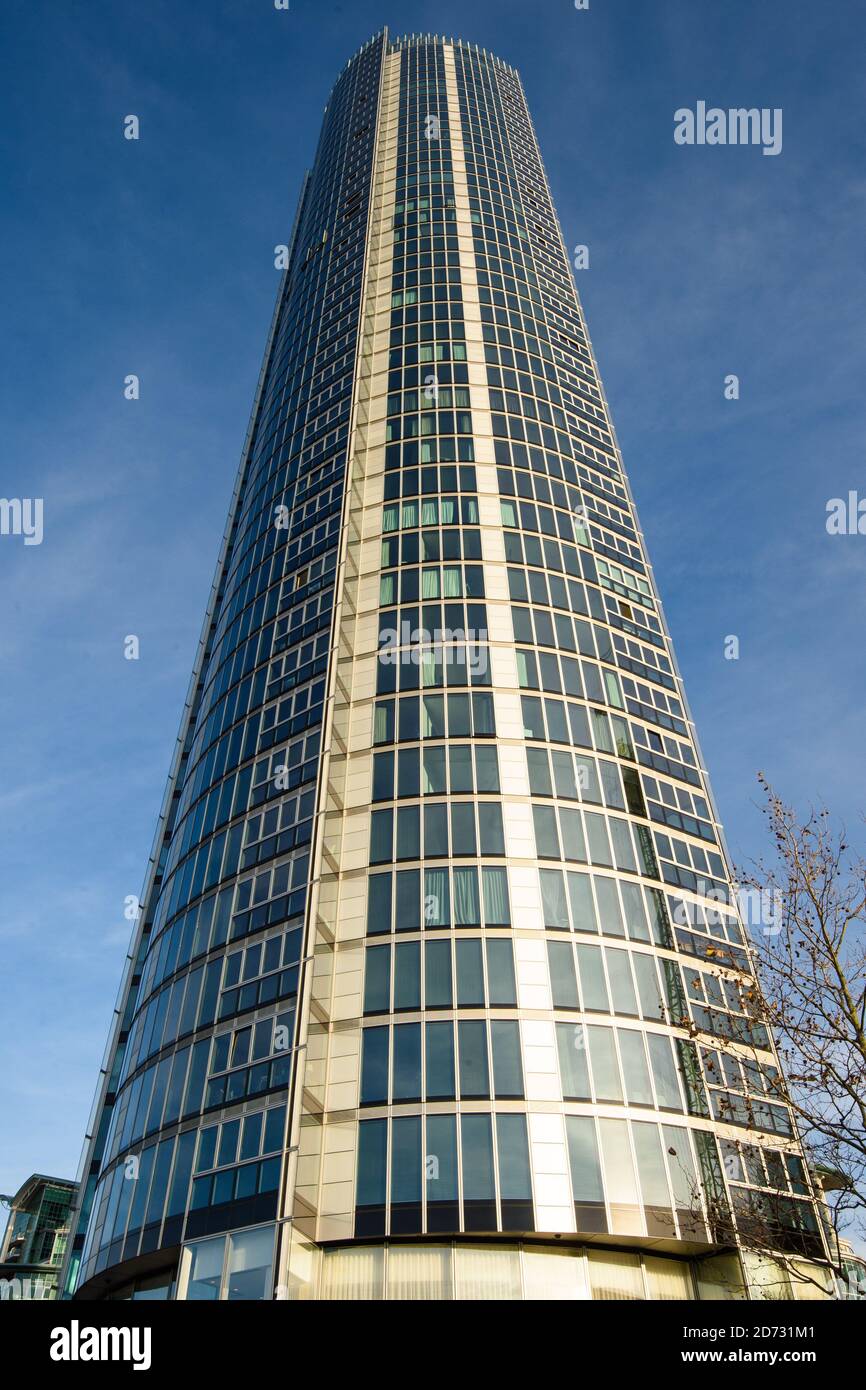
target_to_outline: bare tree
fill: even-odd
[[[769,920],[753,926],[753,942],[759,987],[754,1001],[758,1015],[774,1033],[785,1079],[777,1083],[793,1110],[812,1165],[823,1170],[830,1208],[837,1225],[866,1215],[866,860],[850,847],[845,830],[833,831],[827,810],[812,811],[804,822],[775,794],[763,776],[758,777],[768,800],[764,811],[776,851],[773,861],[761,860],[740,876],[743,886],[768,895],[775,906]]]
[[[730,1122],[740,1128],[746,1148],[753,1137],[759,1147],[767,1142],[766,1101],[783,1101],[793,1112],[809,1168],[796,1192],[814,1191],[836,1278],[846,1281],[844,1230],[866,1218],[866,860],[850,848],[846,832],[833,830],[827,810],[813,811],[804,821],[776,795],[763,776],[759,776],[773,851],[738,873],[741,905],[746,904],[756,976],[754,981],[729,969],[723,952],[707,951],[717,958],[718,978],[737,990],[744,1020],[732,1018],[731,1041],[753,1054],[754,1097],[730,1095]],[[737,1211],[731,1211],[723,1183],[703,1173],[703,1204],[715,1244],[730,1247],[738,1244],[778,1265],[781,1279],[824,1285],[811,1264],[818,1248],[817,1234],[802,1226],[808,1208],[790,1195],[786,1175],[780,1172],[778,1191],[747,1186],[732,1172]],[[755,1026],[774,1035],[781,1071],[767,1067]],[[700,1039],[684,1003],[673,1020]],[[737,1144],[723,1143],[722,1151],[738,1164]],[[724,1095],[718,1092],[719,1118],[726,1119]]]

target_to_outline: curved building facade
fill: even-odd
[[[781,1086],[773,1041],[750,1012],[751,964],[717,816],[519,78],[509,65],[461,41],[383,33],[352,58],[330,95],[315,163],[302,192],[224,541],[89,1135],[66,1290],[80,1298],[703,1298],[798,1295],[794,1263],[825,1257],[812,1188]]]

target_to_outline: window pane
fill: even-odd
[[[420,857],[420,807],[416,806],[398,807],[397,818],[397,847],[396,856],[398,860],[416,859]]]
[[[493,1200],[495,1196],[491,1124],[489,1115],[467,1115],[461,1117],[461,1138],[464,1200],[469,1201]]]
[[[553,1002],[554,1008],[564,1008],[575,1009],[579,1008],[579,1003],[573,951],[570,941],[562,942],[548,941],[548,958]]]
[[[421,1203],[421,1176],[422,1166],[421,1143],[421,1116],[396,1117],[392,1122],[391,1180],[391,1203]]]
[[[573,1198],[575,1202],[604,1202],[604,1195],[594,1120],[590,1117],[569,1115],[565,1117]]]
[[[428,1116],[426,1120],[426,1149],[425,1158],[426,1194],[428,1203],[444,1201],[456,1202],[458,1195],[456,1117],[452,1115]]]
[[[634,1030],[617,1029],[627,1099],[630,1104],[653,1106],[653,1099],[642,1034]]]
[[[597,1100],[621,1103],[623,1098],[619,1072],[613,1036],[613,1030],[590,1025],[587,1030],[593,1078]]]
[[[649,954],[633,952],[633,960],[639,993],[642,1016],[646,1019],[659,1019],[663,1018],[662,994],[656,971],[654,958]]]
[[[520,1114],[499,1114],[496,1118],[497,1141],[499,1165],[500,1195],[503,1200],[530,1201],[532,1196],[528,1143],[525,1116]]]
[[[368,911],[367,928],[368,934],[389,933],[391,928],[391,910],[392,874],[372,874],[368,881]]]
[[[564,857],[571,862],[586,863],[587,857],[581,815],[578,810],[567,808],[561,808],[560,813]]]
[[[598,906],[598,913],[601,930],[603,934],[619,937],[625,937],[625,930],[622,920],[616,884],[616,880],[595,876],[594,881]]]
[[[451,941],[426,941],[425,946],[425,1004],[426,1008],[450,1007],[452,1003],[451,958]]]
[[[591,1096],[587,1058],[585,1032],[582,1024],[574,1024],[556,1023],[556,1032],[563,1099],[590,1100]]]
[[[634,1123],[632,1127],[641,1191],[644,1205],[671,1209],[671,1200],[663,1155],[657,1125],[645,1123]],[[671,1236],[674,1232],[673,1224],[671,1220]]]
[[[642,892],[638,885],[622,881],[620,884],[629,936],[632,940],[646,942],[650,940]]]
[[[362,1037],[361,1098],[361,1104],[383,1103],[387,1100],[389,1027],[377,1027],[363,1030]]]
[[[508,939],[488,939],[486,944],[489,1002],[491,1006],[515,1006],[517,1001],[512,944]]]
[[[398,870],[396,876],[396,912],[395,927],[397,931],[416,931],[420,929],[420,906],[419,902],[420,886],[420,870]]]
[[[231,1301],[237,1300],[254,1301],[269,1299],[271,1295],[271,1269],[274,1240],[274,1227],[240,1233],[230,1236],[227,1287],[227,1299]]]
[[[364,1012],[387,1012],[390,1007],[390,970],[391,950],[390,946],[380,946],[367,949],[365,953],[365,973]]]
[[[510,925],[510,916],[506,869],[485,866],[482,870],[485,926]]]
[[[597,933],[598,929],[589,875],[583,873],[568,871],[567,878],[573,925],[574,931]]]
[[[436,869],[424,869],[424,925],[429,928],[444,927],[450,925],[451,918],[448,873],[446,867]]]
[[[490,856],[503,855],[505,851],[501,804],[494,802],[479,802],[478,807],[480,847],[481,854]]]
[[[511,1098],[522,1097],[524,1093],[519,1026],[517,1020],[492,1020],[491,1025],[491,1038],[493,1065],[494,1093],[497,1098]]]
[[[420,1009],[420,942],[404,943],[396,945],[395,957],[394,1010]]]
[[[421,1100],[421,1025],[417,1023],[397,1025],[394,1029],[394,1053],[393,1096],[394,1101],[411,1100]]]
[[[552,929],[569,930],[569,922],[562,871],[542,869],[540,873],[541,892],[545,926]]]
[[[478,894],[478,877],[476,868],[454,868],[454,918],[456,926],[480,926],[480,918]]]
[[[189,1247],[190,1259],[189,1272],[185,1297],[189,1301],[214,1301],[219,1298],[225,1243],[225,1236],[197,1243]]]
[[[393,820],[393,811],[388,810],[372,812],[371,821],[371,833],[370,860],[371,864],[386,862],[390,862],[392,858]]]
[[[425,840],[424,856],[433,857],[439,857],[448,855],[447,807],[444,803],[425,806],[424,828]]]
[[[429,746],[423,749],[423,760],[424,768],[423,773],[422,790],[425,795],[432,794],[442,795],[446,793],[445,749],[444,745]]]
[[[426,1070],[426,1096],[428,1101],[454,1098],[455,1086],[453,1023],[449,1022],[425,1024]]]
[[[462,1098],[485,1098],[489,1096],[489,1082],[486,1025],[484,1021],[462,1021],[458,1023],[460,1090]]]
[[[609,949],[605,951],[614,1012],[630,1016],[637,1016],[638,1010],[629,961],[629,952]]]
[[[457,980],[457,1001],[459,1007],[484,1006],[484,986],[481,938],[457,939],[456,946]]]
[[[454,802],[451,806],[452,828],[452,842],[456,851],[462,856],[473,856],[477,854],[475,822],[475,805],[471,802]]]
[[[383,1119],[362,1121],[359,1126],[359,1145],[357,1191],[356,1201],[359,1206],[372,1205],[384,1205],[386,1193],[387,1153],[387,1121]]]
[[[683,1108],[669,1038],[663,1034],[647,1033],[647,1040],[658,1105],[662,1109],[672,1109],[681,1112]]]
[[[578,965],[580,973],[580,982],[584,1008],[591,1011],[609,1012],[607,989],[602,962],[601,949],[595,946],[583,945],[578,944],[576,948]]]

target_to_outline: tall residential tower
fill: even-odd
[[[694,1298],[790,1291],[790,1271],[769,1259],[763,1222],[772,1209],[772,1246],[790,1260],[824,1258],[809,1176],[780,1087],[772,1039],[750,1012],[751,963],[716,814],[518,74],[508,64],[462,41],[379,34],[343,70],[327,106],[316,159],[301,196],[90,1132],[66,1288],[85,1298]]]

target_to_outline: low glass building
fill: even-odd
[[[314,164],[302,190],[247,437],[89,1133],[66,1290],[80,1298],[705,1298],[821,1295],[793,1267],[825,1256],[810,1177],[781,1088],[774,1042],[754,1015],[752,966],[720,826],[519,77],[511,66],[475,46],[431,36],[394,37],[383,31],[353,56],[330,94]]]
[[[71,1181],[33,1174],[13,1196],[2,1199],[10,1211],[0,1248],[0,1299],[12,1301],[57,1299],[59,1292],[60,1278],[68,1241],[71,1217],[76,1195],[76,1185]]]

